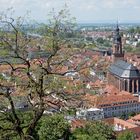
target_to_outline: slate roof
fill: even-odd
[[[44,58],[48,58],[50,55],[51,54],[45,51],[37,51],[35,52],[29,52],[28,54],[28,58],[31,59]]]
[[[10,63],[11,64],[23,64],[24,62],[24,61],[18,58],[8,57],[0,57],[0,64],[6,64],[6,62]]]
[[[113,74],[119,76],[117,77],[126,78],[135,78],[139,77],[140,79],[140,73],[138,69],[133,65],[125,61],[119,60],[113,64],[109,67],[109,72],[111,72]]]

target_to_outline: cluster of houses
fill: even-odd
[[[75,126],[80,124],[80,128],[82,124],[76,122],[83,122],[80,120],[102,120],[109,124],[113,125],[115,131],[124,131],[128,129],[131,130],[139,137],[140,129],[140,119],[139,115],[128,119],[129,114],[133,113],[135,114],[140,113],[140,64],[138,61],[139,57],[130,55],[124,53],[122,44],[123,42],[119,31],[119,27],[117,25],[113,38],[113,49],[112,56],[102,55],[98,52],[93,50],[86,49],[80,50],[74,50],[74,54],[67,58],[67,60],[62,64],[59,67],[52,63],[52,72],[56,72],[60,74],[64,74],[63,80],[65,80],[65,83],[69,88],[64,87],[64,92],[71,95],[76,93],[81,94],[80,101],[76,101],[71,99],[70,102],[65,102],[58,103],[58,99],[56,95],[53,95],[48,97],[44,97],[44,102],[49,102],[53,101],[57,105],[50,104],[49,110],[45,110],[44,114],[45,113],[53,114],[53,112],[61,111],[61,107],[66,104],[70,104],[71,106],[76,107],[76,114],[73,118],[69,117],[71,123]],[[33,65],[39,63],[37,62],[45,63],[49,54],[43,51],[34,50],[30,50],[29,53],[30,60]],[[15,109],[24,109],[31,108],[27,101],[23,96],[19,101],[15,103]],[[1,76],[8,78],[5,74],[9,72],[9,68],[6,64],[0,66]],[[63,48],[58,53],[61,61],[63,55],[64,56],[66,53],[69,53],[69,49]],[[21,67],[25,67],[25,65],[19,63],[15,64]],[[72,86],[76,87],[80,91],[74,91]],[[22,79],[26,81],[26,76],[22,75]],[[123,116],[126,120],[119,119]],[[18,72],[16,76],[20,76],[20,72]],[[18,85],[14,83],[14,89]],[[15,90],[16,93],[23,92]],[[6,59],[10,62],[10,59]],[[10,109],[9,105],[7,109]]]
[[[139,42],[140,44],[140,34],[138,33],[133,34],[131,33],[125,33],[123,34],[124,42],[126,45],[129,45],[135,48],[135,46],[136,48]]]
[[[90,37],[93,39],[104,38],[102,39],[107,39],[109,35],[110,36],[113,34],[111,32],[103,31],[86,31],[85,33],[85,31],[81,34],[83,34],[85,38]]]
[[[140,110],[140,70],[139,63],[138,58],[139,60],[139,55],[134,55],[124,54],[121,36],[119,32],[119,29],[118,24],[114,34],[113,41],[113,49],[112,58],[111,56],[112,61],[108,67],[107,76],[107,81],[106,86],[102,87],[102,90],[96,95],[87,94],[82,97],[83,101],[83,103],[76,113],[76,120],[78,121],[82,119],[85,120],[101,120],[108,124],[113,126],[115,131],[118,133],[128,130],[132,131],[136,136],[137,139],[140,138],[140,114],[139,116]],[[129,118],[130,114],[139,114],[137,115]],[[82,122],[76,123],[81,127]],[[136,38],[139,39],[138,35]]]

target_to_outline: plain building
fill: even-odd
[[[105,95],[100,98],[96,106],[97,107],[103,110],[104,114],[105,119],[106,118],[113,117],[121,117],[123,115],[127,116],[128,114],[133,112],[137,113],[140,112],[140,104],[139,99],[138,97],[134,97],[132,94],[128,93],[125,93],[124,91],[120,93],[115,95]]]
[[[76,116],[78,119],[93,120],[100,120],[104,118],[104,114],[102,109],[94,108],[90,108],[88,109],[81,109],[76,112]]]

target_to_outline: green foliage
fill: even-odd
[[[120,117],[121,119],[126,120],[127,116],[128,118],[127,114],[123,113]]]
[[[67,121],[63,119],[65,118],[61,115],[52,115],[54,116],[46,117],[44,116],[39,123],[40,127],[38,128],[39,140],[57,140],[65,137],[69,132],[69,125]]]
[[[86,48],[93,49],[97,48],[96,47],[95,43],[93,43],[88,45],[87,44]]]
[[[136,115],[136,112],[132,112],[128,114],[128,118],[130,118]]]
[[[138,47],[132,48],[132,46],[127,46],[129,45],[124,46],[124,50],[127,52],[138,53],[140,53],[140,43],[138,43],[137,46]]]
[[[140,42],[138,42],[136,47],[140,47]]]
[[[101,38],[99,38],[96,40],[98,43],[103,44],[104,42],[103,38],[99,37]]]
[[[0,56],[3,57],[1,56],[5,56],[9,55],[9,51],[5,49],[0,49]],[[0,43],[0,45],[1,45],[1,44]]]
[[[114,138],[114,133],[112,127],[111,127],[108,125],[102,122],[96,121],[98,122],[91,122],[87,124],[84,128],[77,128],[73,133],[73,139],[78,140],[87,140],[85,139],[92,140],[107,140],[111,139],[110,140]]]
[[[105,40],[103,45],[106,47],[110,47],[111,49],[111,43],[107,40]]]
[[[133,27],[129,28],[128,32],[132,34],[136,33],[140,33],[140,27],[138,25],[137,27]]]
[[[20,140],[19,136],[18,135],[14,130],[15,129],[11,130],[13,128],[13,124],[11,120],[12,117],[13,119],[13,114],[10,112],[8,112],[5,114],[6,113],[2,114],[1,112],[0,119],[1,117],[0,124],[0,128],[3,128],[1,129],[0,130],[0,139],[7,140]],[[27,126],[32,119],[33,115],[34,114],[30,111],[24,112],[20,111],[16,111],[16,112],[20,118],[21,122],[21,126],[24,127],[25,127],[24,131],[26,131],[26,126]]]
[[[133,49],[133,53],[140,53],[140,47],[136,47],[138,48]]]
[[[131,28],[127,31],[130,33],[134,33],[135,31],[135,29],[133,28]]]
[[[76,113],[76,109],[75,108],[71,108],[66,111],[64,111],[64,114],[69,115],[70,115],[74,116]]]
[[[46,36],[47,34],[46,30],[47,31],[48,30],[48,26],[44,24],[41,24],[40,26],[33,31],[34,32],[41,35]]]
[[[98,94],[97,93],[97,91],[95,90],[91,90],[90,89],[89,94],[94,95]]]
[[[98,45],[103,45],[105,47],[111,47],[112,46],[110,41],[107,40],[100,37],[95,41],[98,41],[96,42],[100,44]]]
[[[117,138],[117,140],[135,140],[135,136],[134,133],[133,133],[129,131],[125,131],[125,132],[119,134]]]
[[[133,52],[134,48],[133,50],[132,46],[130,46],[126,45],[125,47],[124,45],[124,50],[127,52]]]
[[[38,123],[35,130],[33,135],[36,139],[37,140],[57,140],[66,136],[69,134],[69,128],[70,128],[69,124],[64,118],[62,115],[54,115],[52,116],[43,116]],[[20,140],[20,139],[17,133],[16,133],[12,130],[10,130],[13,126],[11,122],[6,120],[7,119],[3,119],[3,121],[0,121],[0,128],[2,127],[4,129],[0,129],[0,139],[5,140]],[[17,113],[19,116],[21,120],[22,127],[24,128],[24,132],[26,132],[26,127],[29,123],[29,121],[31,121],[33,117],[33,113],[31,111],[25,112],[17,111]],[[7,117],[13,116],[12,115],[11,113],[7,113]],[[1,116],[1,118],[5,118],[5,116]],[[4,131],[5,130],[7,131]]]
[[[89,41],[93,41],[93,38],[91,37],[86,37],[86,40]]]

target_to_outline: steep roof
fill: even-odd
[[[110,72],[115,75],[123,78],[133,78],[140,77],[140,72],[139,71],[134,65],[127,62],[125,61],[119,60],[113,64],[109,67],[109,72]]]
[[[138,126],[134,124],[132,124],[124,120],[114,117],[115,118],[109,118],[102,120],[105,122],[111,125],[115,125],[114,126],[117,124],[121,125],[125,127],[127,127],[127,129],[134,128]]]

